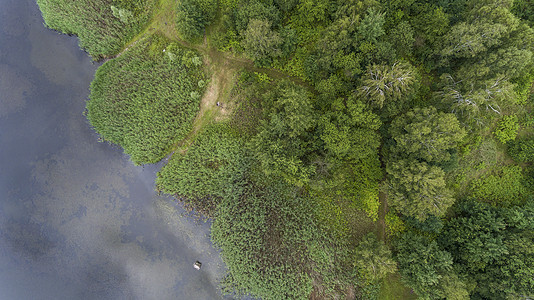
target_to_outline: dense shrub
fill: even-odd
[[[534,161],[534,139],[523,139],[515,142],[510,145],[508,149],[508,153],[518,162],[523,162]]]
[[[500,142],[504,144],[510,141],[515,139],[518,133],[520,127],[517,116],[513,115],[504,116],[498,124],[496,129],[494,130],[494,134]]]
[[[525,180],[521,167],[517,166],[508,166],[495,173],[473,181],[471,185],[472,194],[476,197],[496,205],[500,205],[507,206],[513,204],[519,204],[523,202],[529,194],[529,190],[524,186]]]

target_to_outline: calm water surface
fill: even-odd
[[[224,271],[221,260],[209,240],[209,224],[193,220],[167,198],[157,196],[154,192],[155,174],[160,166],[135,167],[117,146],[97,142],[97,137],[82,114],[89,91],[88,87],[97,67],[85,53],[79,50],[76,38],[58,34],[43,27],[42,19],[34,0],[0,0],[0,299],[221,299],[216,283]],[[202,271],[195,271],[192,266],[195,260],[203,261]]]

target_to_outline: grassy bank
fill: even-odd
[[[155,163],[166,156],[174,144],[185,137],[191,129],[193,120],[198,112],[200,100],[205,89],[207,79],[202,70],[202,59],[197,53],[187,50],[161,36],[153,36],[140,41],[119,57],[107,62],[99,68],[91,85],[90,100],[87,104],[88,118],[93,127],[104,139],[121,145],[135,164]]]
[[[38,4],[42,13],[45,24],[50,28],[64,33],[77,35],[80,41],[80,47],[88,52],[93,58],[98,59],[115,55],[135,36],[147,26],[155,7],[156,0],[138,1],[112,0],[79,0],[75,1],[61,0],[37,0]]]

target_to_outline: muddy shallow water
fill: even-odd
[[[42,19],[34,0],[0,0],[0,299],[221,299],[216,285],[225,268],[209,239],[209,224],[192,219],[168,198],[158,196],[154,191],[154,179],[160,164],[136,168],[117,146],[97,142],[97,137],[82,114],[89,91],[88,87],[97,67],[85,53],[78,48],[76,39],[44,28]],[[197,259],[203,263],[201,271],[196,271],[192,265]]]

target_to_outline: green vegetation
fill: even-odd
[[[389,176],[388,187],[389,203],[406,216],[414,217],[421,221],[425,220],[431,215],[440,217],[446,214],[446,210],[455,202],[446,186],[444,175],[444,171],[435,166],[429,166],[427,163],[407,160],[402,160],[388,165],[387,170]]]
[[[482,200],[488,201],[496,205],[508,206],[514,204],[522,204],[527,197],[532,194],[532,190],[528,190],[526,179],[523,174],[522,169],[518,166],[508,166],[496,171],[495,174],[491,174],[479,179],[475,180],[471,183],[472,195]]]
[[[224,289],[239,294],[245,294],[249,293],[265,299],[306,299],[312,288],[312,281],[307,271],[310,261],[308,246],[309,231],[315,229],[310,208],[310,202],[295,195],[291,195],[291,187],[282,183],[268,183],[268,185],[247,184],[242,191],[226,201],[221,205],[212,228],[213,239],[218,246],[222,248],[224,261],[231,271],[223,283]]]
[[[363,278],[370,281],[380,281],[386,278],[389,274],[394,273],[397,269],[397,263],[392,258],[391,251],[386,245],[379,241],[377,239],[375,235],[371,233],[364,237],[355,249],[355,265],[360,267]]]
[[[455,267],[461,274],[465,274],[468,285],[474,286],[472,294],[481,298],[500,299],[513,295],[530,295],[534,286],[534,262],[533,241],[534,225],[532,221],[534,216],[533,202],[507,209],[499,209],[485,204],[472,201],[459,204],[457,215],[446,226],[440,238],[441,245],[454,256]]]
[[[517,116],[514,115],[510,116],[503,116],[502,120],[499,122],[497,127],[493,133],[494,133],[498,140],[502,143],[506,143],[515,139],[519,131],[520,127]]]
[[[206,79],[202,71],[200,59],[196,53],[182,48],[177,44],[157,35],[140,41],[120,57],[107,62],[99,68],[91,85],[90,100],[87,104],[87,116],[91,124],[104,139],[121,145],[130,156],[133,162],[137,164],[155,163],[167,155],[174,143],[181,140],[188,134],[193,120],[198,111],[199,103],[204,88],[199,86],[198,82]]]
[[[342,0],[246,0],[118,1],[88,0],[69,2],[38,0],[48,27],[80,35],[81,44],[96,58],[118,55],[98,69],[87,107],[90,122],[104,139],[121,145],[136,164],[153,163],[172,155],[157,176],[157,190],[173,195],[198,213],[213,218],[212,236],[229,270],[221,285],[225,293],[272,299],[495,299],[525,299],[534,297],[533,195],[534,127],[534,36],[531,0],[364,1]],[[81,7],[99,9],[80,12]]]
[[[440,250],[437,243],[421,236],[410,233],[406,233],[398,241],[396,245],[397,255],[400,271],[406,284],[412,288],[417,295],[424,299],[468,299],[468,292],[465,283],[461,282],[452,269],[453,259],[450,253]]]
[[[530,162],[534,161],[534,139],[523,139],[518,141],[517,141],[510,146],[509,151],[510,156],[512,156],[516,161],[521,162]]]
[[[417,295],[414,294],[412,290],[408,288],[401,282],[400,276],[397,272],[396,274],[388,276],[383,282],[382,287],[379,294],[377,298],[383,300],[394,300],[399,299],[412,300],[417,299]]]
[[[262,171],[267,175],[282,176],[290,183],[300,186],[304,185],[314,171],[312,166],[303,161],[304,156],[314,150],[313,144],[310,140],[314,138],[313,131],[316,123],[310,95],[307,90],[288,82],[282,82],[278,87],[264,97],[266,114],[266,118],[260,126],[259,131],[252,141],[254,151],[260,162]]]
[[[240,139],[226,126],[213,125],[205,129],[188,149],[185,154],[175,153],[158,174],[156,181],[158,190],[186,199],[195,199],[191,203],[195,209],[208,216],[213,216],[218,203],[223,198],[231,196],[233,192],[232,188],[237,188],[243,180],[246,161],[244,149],[244,142]]]
[[[184,0],[182,1],[177,1],[176,17],[177,29],[181,36],[186,39],[195,39],[202,36],[206,27],[215,17],[217,6],[217,2],[213,0]]]
[[[156,2],[155,0],[136,0],[132,1],[126,0],[79,0],[75,1],[65,0],[37,0],[46,25],[51,28],[69,34],[76,34],[80,40],[80,47],[86,50],[93,58],[98,59],[115,55],[136,35],[144,29],[148,23]]]
[[[438,162],[449,161],[451,156],[449,151],[457,147],[457,143],[463,139],[465,135],[465,130],[459,126],[460,124],[455,116],[449,113],[438,112],[433,106],[426,108],[416,108],[397,118],[393,121],[390,127],[390,134],[395,141],[395,145],[391,147],[392,157],[410,157],[428,162]]]

